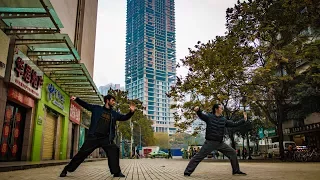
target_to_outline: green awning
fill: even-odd
[[[49,0],[0,0],[0,20],[7,26],[4,29],[6,34],[26,34],[53,33],[60,32],[60,28],[64,28],[58,16]]]
[[[89,103],[103,105],[103,98],[99,92],[91,77],[83,63],[67,63],[63,64],[60,62],[56,64],[47,62],[43,62],[39,61],[38,65],[48,77],[54,81],[60,88],[70,95],[73,95],[80,98],[85,101]]]
[[[28,51],[27,56],[32,57],[37,57],[36,59],[39,61],[53,61],[51,60],[60,61],[64,61],[62,60],[68,61],[73,60],[77,61],[81,59],[77,51],[68,35],[69,34],[61,34],[57,33],[55,34],[35,34],[19,36],[19,39],[16,40],[16,45],[27,45],[28,47]]]

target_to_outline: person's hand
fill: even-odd
[[[194,111],[197,111],[195,112],[199,111],[199,107],[197,105],[194,109]]]
[[[74,101],[76,100],[76,97],[75,96],[71,96],[70,99]]]
[[[243,112],[244,120],[247,121],[247,113],[245,112]]]
[[[130,102],[130,104],[129,108],[131,112],[134,112],[136,109],[136,107],[134,103],[132,102]]]

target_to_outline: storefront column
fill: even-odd
[[[15,45],[15,38],[13,38],[9,39],[9,45],[5,41],[8,41],[2,38],[1,39],[1,43],[0,48],[8,49],[7,54],[3,53],[0,54],[0,56],[4,56],[4,58],[7,58],[4,78],[0,78],[0,134],[0,140],[2,136],[2,130],[3,126],[2,125],[4,121],[4,116],[7,99],[7,88],[8,88],[6,83],[9,82],[11,71],[13,61],[13,57]],[[2,30],[1,33],[3,33]],[[3,35],[2,35],[3,37],[5,36]],[[7,45],[9,46],[7,47],[6,47]]]
[[[28,110],[26,114],[25,125],[24,135],[23,144],[21,158],[22,161],[27,161],[31,159],[32,144],[33,138],[32,138],[33,136],[34,122],[35,108],[32,108],[29,112]]]
[[[0,79],[0,132],[2,132],[4,119],[3,116],[4,118],[6,104],[7,98],[7,88],[3,80],[4,79]],[[0,140],[2,136],[2,133],[0,133]]]

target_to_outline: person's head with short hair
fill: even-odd
[[[111,108],[115,105],[116,101],[115,97],[113,95],[109,94],[105,96],[104,95],[104,99],[105,105]]]
[[[223,106],[220,104],[214,104],[212,108],[212,113],[219,116],[222,115],[223,110]]]

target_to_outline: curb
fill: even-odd
[[[34,168],[39,168],[53,166],[63,165],[69,163],[70,160],[65,160],[67,161],[59,162],[51,162],[45,163],[47,162],[43,162],[36,164],[35,162],[35,164],[17,165],[13,165],[5,167],[0,167],[0,172],[4,172],[20,170],[24,170]],[[101,158],[97,159],[88,159],[83,162],[90,162],[101,161],[106,160],[106,158],[102,159]],[[32,161],[31,163],[33,163]]]

